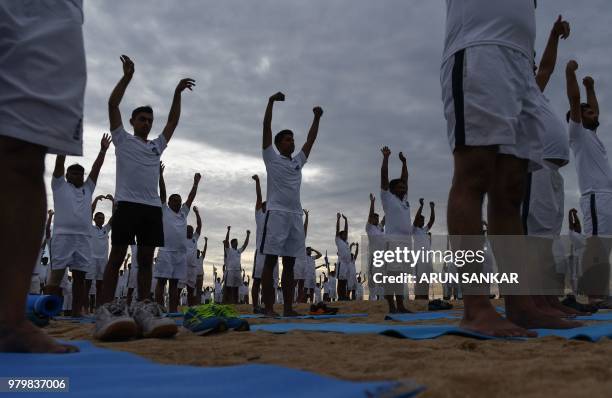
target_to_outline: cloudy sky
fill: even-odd
[[[234,0],[128,1],[86,1],[84,30],[88,72],[85,112],[84,158],[69,158],[67,164],[77,161],[89,168],[97,153],[101,134],[108,131],[107,98],[122,73],[119,56],[126,53],[134,60],[136,71],[121,106],[126,127],[131,109],[147,103],[154,107],[156,120],[151,134],[159,133],[165,123],[175,85],[181,78],[192,77],[198,82],[194,91],[185,93],[180,124],[162,159],[166,164],[166,181],[169,193],[188,194],[195,171],[204,174],[195,203],[203,210],[204,234],[210,238],[206,265],[222,263],[222,245],[226,225],[232,225],[232,236],[242,241],[247,229],[255,231],[253,211],[255,196],[251,174],[259,173],[265,186],[265,170],[261,155],[261,124],[268,96],[280,90],[286,94],[286,101],[276,105],[272,130],[293,129],[298,149],[305,139],[315,104],[324,109],[318,138],[303,174],[302,205],[311,211],[308,245],[336,254],[333,241],[336,211],[344,212],[349,218],[351,240],[360,239],[367,216],[369,192],[379,192],[380,147],[387,144],[393,152],[390,167],[390,178],[399,177],[400,163],[396,154],[402,150],[409,161],[409,197],[415,213],[419,196],[437,203],[436,234],[446,232],[446,201],[453,168],[440,97],[439,70],[444,36],[445,2],[441,0],[336,0],[330,1],[264,0]],[[605,146],[610,147],[610,119],[605,116],[610,103],[610,39],[607,1],[540,0],[537,11],[538,33],[536,49],[541,54],[553,22],[560,13],[572,23],[572,36],[560,46],[558,68],[546,91],[559,113],[566,113],[563,66],[572,57],[580,62],[579,77],[592,73],[596,81],[602,112],[600,134]],[[115,158],[110,149],[95,194],[115,193]],[[566,208],[577,206],[578,195],[575,171],[571,163],[562,171],[566,179]],[[242,263],[250,269],[254,246],[251,242]],[[47,157],[47,182],[53,167],[54,156]],[[105,202],[98,208],[110,214],[110,205]]]

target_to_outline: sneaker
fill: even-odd
[[[136,336],[137,332],[137,326],[135,320],[128,315],[125,300],[118,299],[114,301],[100,306],[96,312],[95,321],[94,338],[105,341],[110,341],[127,340]]]
[[[175,321],[171,318],[163,316],[163,309],[158,303],[147,300],[138,302],[134,302],[130,309],[130,313],[138,326],[141,335],[146,338],[168,338],[173,336],[179,331]]]
[[[185,314],[183,326],[195,334],[199,336],[222,332],[226,331],[228,329],[228,325],[224,318],[201,313],[196,308],[192,307]]]
[[[233,330],[236,331],[249,331],[250,327],[249,322],[243,319],[235,317],[231,317],[233,318],[227,318],[225,319],[228,328]]]

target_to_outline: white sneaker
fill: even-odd
[[[99,307],[95,315],[95,323],[94,338],[101,340],[108,341],[127,340],[136,336],[137,332],[137,323],[127,314],[127,307],[125,301],[120,298],[112,302],[107,303]]]
[[[168,338],[173,336],[179,331],[175,321],[171,318],[163,317],[163,308],[158,304],[149,300],[139,302],[134,302],[130,309],[130,314],[134,319],[143,337],[148,338]]]

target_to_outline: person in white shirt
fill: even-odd
[[[157,189],[160,159],[178,125],[181,111],[181,96],[184,89],[192,90],[195,84],[195,80],[188,78],[180,80],[175,89],[167,122],[160,135],[152,140],[148,139],[153,123],[153,109],[149,106],[142,106],[133,110],[130,120],[134,134],[129,134],[124,128],[119,106],[135,70],[134,62],[128,57],[122,54],[123,76],[112,91],[108,101],[109,123],[116,155],[116,187],[115,198],[117,205],[114,217],[111,252],[104,276],[101,303],[111,305],[120,267],[129,245],[137,244],[139,248],[138,301],[147,303],[151,288],[153,258],[156,247],[164,246],[164,233],[160,198]],[[145,336],[167,337],[175,334],[168,321],[160,316],[161,309],[153,305],[138,306],[128,312],[107,308],[102,305],[96,315],[95,337],[99,339],[108,339],[129,338],[136,334],[138,327],[134,322],[139,322]]]
[[[305,249],[303,254],[296,257],[294,267],[294,290],[295,288],[294,296],[296,297],[295,302],[300,303],[306,302],[305,298],[304,285],[305,282],[308,264],[307,263],[307,254]],[[308,229],[309,214],[308,210],[304,209],[303,210],[305,216],[304,221],[304,238],[306,241]]]
[[[82,309],[87,307],[88,297],[85,282],[85,276],[91,265],[91,209],[92,197],[101,168],[104,162],[106,152],[110,145],[111,139],[109,135],[104,134],[100,144],[100,151],[86,180],[84,180],[84,168],[76,163],[64,170],[65,155],[57,155],[51,184],[53,193],[55,212],[55,219],[53,235],[51,242],[52,270],[47,289],[47,294],[57,294],[59,285],[68,266],[71,270],[73,283],[72,296],[72,315],[80,318]]]
[[[0,19],[3,28],[0,37],[1,58],[0,99],[0,165],[3,191],[0,199],[3,212],[0,222],[0,250],[3,254],[3,263],[0,269],[0,316],[2,327],[0,338],[0,352],[66,353],[78,351],[77,347],[56,342],[44,332],[26,319],[24,310],[33,269],[37,262],[47,207],[44,177],[46,153],[82,155],[83,119],[83,100],[87,74],[86,70],[82,28],[83,20],[82,1],[51,0],[44,3],[30,3],[18,1],[0,2]]]
[[[454,160],[454,173],[448,201],[448,231],[451,236],[478,236],[481,230],[482,210],[486,194],[491,235],[523,235],[520,216],[520,209],[528,170],[540,168],[542,145],[539,138],[543,123],[539,109],[541,95],[533,75],[533,60],[536,25],[534,0],[499,1],[477,0],[447,0],[446,35],[440,77],[449,144]],[[505,295],[506,318],[498,314],[487,296],[488,286],[465,285],[462,327],[482,334],[500,336],[536,336],[529,328],[549,326],[529,296]],[[482,244],[478,239],[458,240],[450,245],[455,250],[479,250]],[[524,251],[516,250],[512,256],[499,256],[498,261],[502,271],[518,257],[526,255]],[[463,273],[481,272],[480,264],[461,268]]]
[[[95,291],[94,295],[96,298],[101,296],[103,276],[108,261],[109,243],[109,236],[112,226],[112,216],[105,225],[105,215],[101,212],[95,212],[97,204],[100,200],[106,199],[111,201],[113,210],[115,205],[113,196],[109,194],[105,196],[101,195],[97,196],[91,206],[91,211],[94,223],[91,227],[91,251],[92,255],[91,260],[92,263],[86,277],[86,290],[90,290],[94,280],[96,281],[94,286]],[[94,302],[94,308],[98,308],[100,303]]]
[[[402,152],[399,153],[399,158],[402,164],[400,179],[389,180],[388,171],[388,163],[391,152],[387,145],[381,149],[383,156],[381,168],[381,200],[386,219],[385,232],[385,241],[387,245],[406,247],[411,247],[411,241],[412,226],[410,212],[410,206],[407,200],[408,186],[408,175],[407,162]],[[404,305],[404,285],[397,284],[387,284],[383,287],[385,292],[384,294],[388,304],[390,313],[404,313],[409,312]],[[385,270],[387,275],[398,275],[403,272],[408,272],[408,269],[400,264],[388,263]]]
[[[73,293],[73,278],[66,273],[65,274],[60,283],[60,287],[62,291],[63,301],[62,308],[64,316],[74,316],[73,311],[73,301],[72,297]]]
[[[348,222],[347,217],[343,214],[337,212],[335,241],[338,254],[338,261],[336,269],[337,283],[337,292],[338,300],[341,301],[347,300],[347,286],[348,274],[350,270],[351,254],[351,250],[347,241],[348,237]],[[341,216],[344,220],[344,229],[340,231],[340,222]]]
[[[580,204],[583,215],[584,231],[587,241],[582,263],[583,275],[579,283],[579,289],[588,296],[590,303],[602,308],[612,308],[608,283],[610,272],[609,256],[610,256],[612,229],[612,171],[606,149],[598,135],[600,109],[595,91],[595,81],[590,75],[583,79],[587,97],[587,103],[581,103],[580,89],[576,78],[577,62],[571,59],[566,66],[567,92],[570,105],[570,110],[568,115],[570,142],[570,146],[574,154],[580,192]]]
[[[315,304],[322,301],[321,293],[322,289],[321,288],[322,284],[321,282],[317,282],[314,289],[314,293],[311,299],[311,303]]]
[[[357,281],[356,262],[358,257],[359,249],[359,244],[356,242],[352,242],[349,247],[351,261],[348,264],[348,269],[346,274],[347,278],[346,293],[346,300],[355,300],[356,298]],[[355,251],[353,254],[352,249],[355,246]]]
[[[251,178],[255,181],[256,187],[255,222],[256,222],[256,248],[255,252],[252,279],[253,281],[251,291],[251,296],[253,308],[253,312],[256,314],[263,314],[264,310],[260,306],[260,297],[261,279],[266,256],[261,250],[261,243],[266,215],[266,201],[263,201],[259,176],[254,174]],[[278,260],[277,261],[273,271],[273,279],[277,282],[279,269]]]
[[[197,250],[196,271],[196,300],[197,300],[196,304],[202,304],[201,299],[204,277],[204,260],[206,255],[208,238],[205,235],[204,240],[204,246],[202,250]]]
[[[305,143],[298,155],[292,156],[295,150],[294,135],[291,130],[283,130],[276,134],[273,141],[272,132],[272,114],[274,102],[286,100],[284,94],[278,92],[269,98],[264,118],[262,143],[263,157],[267,172],[267,209],[260,249],[266,256],[262,277],[262,291],[266,314],[270,316],[277,316],[273,309],[274,300],[273,281],[273,272],[279,256],[283,258],[282,286],[284,295],[283,316],[298,316],[292,307],[293,286],[295,257],[303,255],[305,248],[305,240],[301,216],[302,210],[300,199],[300,191],[302,176],[302,169],[305,164],[317,137],[320,119],[323,113],[322,109],[318,106],[313,109],[314,118]],[[274,150],[274,146],[278,149],[279,153]]]
[[[216,270],[214,273],[215,278],[214,279],[215,283],[214,288],[214,299],[215,303],[220,304],[222,303],[222,287],[221,278],[217,277]]]
[[[179,299],[178,281],[187,279],[188,273],[186,240],[187,232],[187,218],[192,204],[196,196],[198,187],[201,177],[200,173],[195,173],[192,187],[184,204],[181,197],[177,193],[170,195],[166,204],[166,190],[164,178],[164,166],[160,163],[160,173],[159,186],[162,205],[164,244],[158,251],[157,260],[153,274],[157,281],[157,285],[155,293],[155,301],[161,306],[163,302],[163,288],[168,281],[169,287],[169,301],[168,310],[173,313],[177,311]],[[139,262],[139,273],[142,266]]]
[[[427,225],[425,227],[425,219],[422,214],[424,203],[424,198],[419,198],[419,207],[413,222],[413,244],[414,250],[430,250],[431,246],[430,238],[428,234],[432,227],[435,221],[435,206],[434,202],[429,202],[430,210],[430,217]],[[417,282],[415,285],[415,300],[428,300],[429,296],[429,283],[417,283],[421,280],[421,275],[433,272],[431,261],[423,262],[418,261],[416,265]]]
[[[363,278],[363,281],[362,279],[361,272],[359,272],[356,279],[357,281],[355,295],[355,300],[359,301],[363,301],[364,299],[364,289],[363,285],[367,282],[367,278]]]
[[[316,269],[325,266],[323,265],[316,267],[316,260],[322,257],[322,253],[315,249],[310,246],[306,248],[306,265],[304,285],[305,293],[305,303],[309,298],[312,303],[315,286],[316,278]]]
[[[250,231],[246,230],[246,237],[242,246],[238,248],[238,239],[230,239],[230,234],[231,226],[228,226],[226,236],[224,242],[224,255],[226,268],[225,279],[225,287],[227,290],[227,299],[229,303],[236,304],[239,302],[239,287],[243,284],[241,272],[242,268],[241,263],[241,255],[249,244]]]
[[[241,286],[239,288],[239,299],[241,304],[249,304],[249,291],[250,277],[246,276],[246,281],[245,278],[245,274],[244,269],[242,272],[243,282]]]
[[[375,210],[375,195],[371,192],[369,196],[370,202],[368,216],[368,220],[366,224],[365,229],[368,240],[368,259],[367,270],[368,290],[372,292],[375,288],[372,276],[374,272],[373,261],[373,257],[372,253],[377,250],[384,250],[384,225],[379,219],[379,214]]]
[[[197,278],[198,267],[202,267],[198,257],[197,243],[201,232],[202,223],[198,208],[193,206],[194,213],[196,216],[196,231],[194,232],[193,226],[189,225],[187,227],[187,235],[185,243],[186,251],[187,271],[186,278],[178,282],[183,283],[187,290],[187,301],[189,306],[193,306],[196,305],[196,295],[195,291]]]

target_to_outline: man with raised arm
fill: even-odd
[[[237,239],[229,239],[231,227],[228,225],[226,236],[224,242],[224,247],[226,262],[225,287],[228,291],[227,294],[228,302],[234,304],[238,304],[239,300],[239,289],[243,284],[243,278],[241,274],[241,255],[249,244],[250,231],[246,230],[246,237],[243,245],[239,248]]]
[[[294,268],[294,283],[296,291],[296,302],[301,303],[305,302],[304,283],[305,283],[307,267],[307,255],[306,251],[300,256],[296,257]],[[304,222],[304,236],[306,240],[308,229],[309,213],[307,209],[303,209],[304,215],[305,215]]]
[[[579,290],[588,295],[591,304],[595,304],[600,308],[611,308],[612,304],[609,299],[609,269],[610,237],[612,233],[612,171],[606,149],[598,135],[600,109],[595,90],[595,81],[589,75],[582,80],[586,91],[587,103],[581,103],[581,95],[576,76],[578,65],[574,60],[568,62],[566,69],[567,91],[570,107],[568,117],[570,141],[570,147],[574,154],[580,192],[580,205],[583,215],[583,229],[587,242],[582,262],[583,274],[578,286]]]
[[[189,225],[187,227],[187,234],[185,243],[186,249],[187,271],[187,276],[183,281],[187,288],[187,297],[188,305],[191,306],[196,305],[197,298],[201,295],[196,292],[198,266],[202,270],[202,264],[199,260],[198,254],[197,243],[199,239],[202,227],[202,222],[198,207],[193,205],[193,210],[196,217],[196,226],[195,233],[193,226]]]
[[[425,227],[425,219],[422,214],[424,205],[424,198],[419,198],[419,206],[413,222],[413,246],[415,251],[422,250],[426,251],[430,249],[431,246],[428,234],[432,227],[435,221],[435,206],[434,202],[429,202],[430,210],[430,216],[428,224]],[[431,261],[417,261],[416,268],[417,282],[415,285],[415,300],[428,300],[429,296],[429,283],[418,283],[421,279],[421,275],[431,273],[433,270]]]
[[[100,145],[100,151],[86,180],[84,178],[84,168],[76,163],[64,170],[65,156],[61,154],[57,156],[51,184],[54,198],[55,218],[53,236],[50,249],[51,255],[51,273],[46,290],[46,294],[55,294],[60,295],[60,284],[63,279],[67,267],[71,269],[73,282],[72,291],[72,317],[80,317],[82,308],[87,308],[88,296],[85,283],[85,276],[90,267],[91,259],[91,209],[92,197],[102,165],[111,142],[110,136],[104,133]]]
[[[153,276],[158,279],[155,294],[155,300],[159,306],[163,306],[163,289],[168,281],[169,301],[168,310],[172,313],[177,312],[180,295],[178,287],[178,281],[187,279],[188,271],[186,242],[187,226],[187,217],[197,193],[198,186],[201,179],[200,173],[194,173],[193,185],[184,204],[179,194],[171,194],[166,202],[166,190],[164,176],[164,167],[161,163],[159,184],[163,218],[164,245],[159,250]],[[139,279],[139,289],[140,291],[140,277]],[[139,291],[139,301],[141,295]]]
[[[351,252],[348,241],[348,222],[347,217],[343,214],[337,212],[336,229],[335,242],[338,254],[338,261],[336,269],[337,283],[337,290],[338,300],[341,301],[347,300],[347,289],[348,277],[350,272]],[[344,220],[344,229],[340,231],[340,222],[341,216]]]
[[[299,315],[292,309],[293,289],[293,269],[296,257],[302,255],[305,249],[305,241],[302,220],[302,208],[300,198],[300,191],[303,167],[317,138],[319,122],[324,110],[317,106],[313,110],[314,118],[305,143],[298,155],[292,156],[295,150],[294,135],[291,130],[282,130],[272,138],[272,114],[274,103],[278,101],[285,101],[285,95],[279,92],[269,98],[263,122],[263,137],[262,141],[263,157],[267,172],[267,210],[264,225],[261,244],[259,249],[266,257],[262,278],[263,299],[266,315],[275,316],[273,309],[274,300],[273,279],[273,273],[278,257],[282,257],[283,261],[282,286],[283,290],[284,316],[294,316]],[[273,142],[279,153],[274,150]]]
[[[386,146],[381,149],[383,157],[381,168],[381,201],[386,220],[385,231],[386,241],[388,238],[388,244],[405,246],[410,247],[412,242],[410,242],[412,231],[410,212],[410,206],[407,199],[408,187],[408,176],[407,161],[402,152],[399,153],[399,158],[402,164],[401,175],[398,179],[389,180],[388,173],[388,164],[391,153],[390,149]],[[388,304],[390,313],[401,312],[399,313],[409,312],[404,305],[403,288],[397,284],[385,286],[385,298]],[[387,269],[389,274],[398,274],[401,268],[394,264],[387,264]]]
[[[105,196],[101,195],[97,196],[91,206],[91,211],[94,223],[91,227],[92,233],[91,241],[92,253],[92,263],[89,271],[86,275],[86,290],[89,292],[92,287],[93,281],[95,281],[95,295],[96,299],[94,304],[94,308],[98,308],[100,304],[99,300],[102,290],[102,286],[104,271],[108,261],[109,243],[109,236],[112,226],[112,216],[105,225],[105,217],[104,213],[95,211],[99,201],[105,199],[111,201],[112,205],[112,210],[114,213],[115,205],[113,196],[109,194]]]
[[[159,169],[160,157],[172,137],[180,119],[182,92],[186,89],[192,90],[195,84],[193,79],[181,79],[175,90],[167,122],[160,135],[149,141],[149,136],[153,122],[153,109],[148,106],[141,106],[132,111],[130,122],[135,134],[130,134],[124,129],[119,105],[135,71],[134,62],[128,57],[122,54],[123,75],[111,93],[108,103],[110,129],[113,139],[117,161],[115,200],[117,204],[114,220],[111,251],[105,272],[101,302],[109,305],[99,307],[96,318],[96,336],[101,339],[133,338],[136,328],[133,321],[127,313],[122,302],[113,303],[113,293],[116,287],[118,272],[129,245],[138,244],[138,279],[142,288],[142,294],[149,294],[152,275],[154,248],[164,246],[164,236],[161,203],[157,188],[159,177]],[[151,306],[152,314],[157,313]]]

